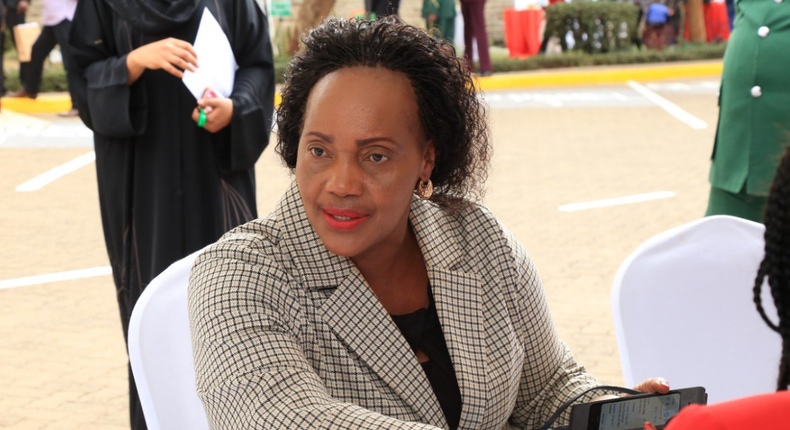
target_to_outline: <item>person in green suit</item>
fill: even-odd
[[[762,222],[764,206],[781,157],[790,140],[790,0],[736,0],[737,15],[724,58],[724,64],[719,101],[720,111],[710,174],[711,191],[706,216],[725,214]]]
[[[426,21],[426,26],[428,30],[437,28],[441,36],[449,42],[453,44],[455,29],[455,21],[456,13],[455,0],[423,0],[422,16]]]

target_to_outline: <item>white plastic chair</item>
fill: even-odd
[[[128,346],[131,365],[146,422],[149,430],[209,430],[208,423],[203,405],[197,395],[188,315],[187,290],[189,275],[194,262],[202,249],[174,263],[151,282],[138,300],[131,316],[128,339]]]
[[[781,338],[765,324],[759,315],[752,299],[753,285],[759,264],[764,254],[764,225],[729,216],[715,216],[701,219],[672,229],[650,239],[641,245],[622,263],[615,277],[612,298],[612,311],[625,382],[628,387],[650,377],[664,376],[675,387],[704,386],[707,390],[710,404],[755,394],[775,391],[781,348]],[[778,321],[768,285],[763,286],[763,305],[771,320]]]

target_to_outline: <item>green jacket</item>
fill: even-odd
[[[427,19],[430,14],[435,13],[440,18],[447,18],[456,16],[455,0],[423,0],[422,17]]]
[[[745,187],[746,194],[767,196],[784,150],[790,141],[790,0],[736,0],[737,13],[733,30],[726,49],[719,101],[720,110],[709,181],[713,186],[737,194]]]

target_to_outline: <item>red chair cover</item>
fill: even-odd
[[[541,45],[540,28],[545,15],[543,9],[530,9],[521,11],[517,11],[513,9],[505,9],[503,16],[504,27],[505,31],[505,41],[511,58],[524,58],[538,54]]]

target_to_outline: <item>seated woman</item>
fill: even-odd
[[[272,214],[231,231],[199,257],[191,275],[189,302],[198,390],[213,429],[466,429],[537,428],[564,402],[599,383],[577,363],[554,329],[538,274],[524,249],[487,209],[466,199],[480,196],[491,151],[484,107],[479,100],[474,80],[449,44],[393,17],[374,22],[330,19],[304,37],[304,48],[290,63],[278,113],[279,153],[296,178]],[[667,391],[666,381],[655,379],[641,384],[642,391]]]

